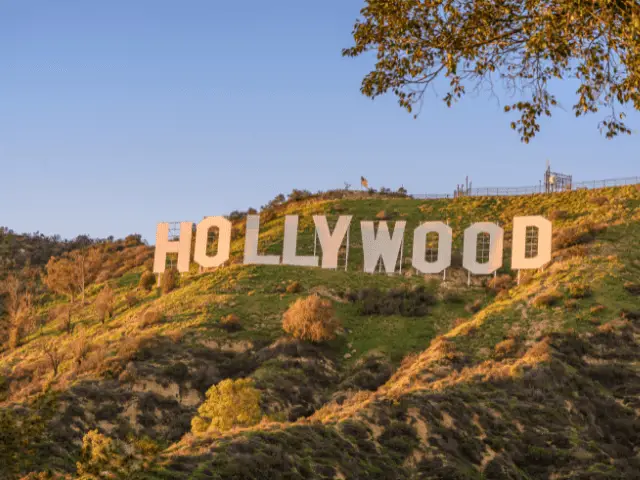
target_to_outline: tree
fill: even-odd
[[[72,262],[68,258],[62,257],[59,258],[53,257],[48,260],[46,267],[47,273],[45,279],[45,283],[49,289],[56,293],[63,295],[68,295],[73,303],[75,299],[76,289],[76,285],[74,281],[73,266]]]
[[[124,462],[119,450],[116,442],[95,430],[90,430],[83,438],[81,461],[77,462],[76,467],[79,478],[85,480],[97,480],[105,478],[104,474],[107,473],[113,478],[122,478]]]
[[[9,348],[13,349],[19,346],[23,333],[25,327],[32,314],[32,295],[23,282],[14,275],[9,275],[0,288],[0,292],[5,294],[4,308],[6,313],[7,321],[7,328],[9,335]]]
[[[63,329],[66,333],[71,334],[73,330],[73,321],[72,323],[74,311],[73,304],[69,304],[64,306],[60,310],[60,314],[62,318],[62,325]]]
[[[82,303],[84,306],[85,300],[85,292],[86,286],[92,283],[97,276],[102,262],[102,256],[97,249],[89,249],[83,248],[83,249],[72,251],[69,256],[71,258],[73,267],[73,280],[82,295]]]
[[[42,342],[42,351],[52,371],[54,379],[57,376],[60,365],[64,359],[64,355],[63,354],[53,340]]]
[[[316,295],[312,295],[306,298],[297,300],[283,315],[283,330],[298,339],[319,342],[335,338],[339,323],[334,314],[333,306],[329,300],[323,299]]]
[[[192,421],[192,431],[196,433],[216,430],[225,431],[237,426],[250,426],[259,422],[261,417],[260,404],[260,391],[255,388],[252,379],[226,379],[211,387],[207,392],[205,401],[198,410],[198,414]]]
[[[148,477],[148,472],[154,464],[160,451],[158,445],[151,441],[131,439],[125,442],[116,438],[111,438],[102,434],[97,430],[90,430],[83,438],[80,461],[76,462],[77,480],[100,480],[104,479],[141,480]]]
[[[50,289],[57,293],[69,296],[72,303],[75,302],[75,295],[79,293],[82,295],[82,302],[84,305],[85,299],[85,292],[86,286],[92,283],[96,278],[100,268],[102,260],[102,256],[97,248],[84,248],[79,250],[75,250],[61,257],[52,257],[47,264],[47,274],[45,282]]]
[[[113,290],[107,285],[100,291],[95,301],[95,305],[96,311],[100,320],[103,325],[107,317],[111,317],[113,314],[115,303],[115,298]]]
[[[520,100],[504,107],[505,112],[519,112],[519,118],[510,124],[526,144],[539,130],[539,117],[551,115],[552,108],[558,106],[558,99],[551,90],[552,81],[575,77],[579,83],[576,102],[572,107],[577,117],[604,108],[610,112],[599,125],[608,138],[630,131],[624,123],[625,114],[616,109],[627,104],[640,111],[640,10],[637,0],[459,0],[366,0],[366,5],[361,11],[362,19],[356,22],[353,32],[355,45],[343,50],[343,55],[353,57],[375,50],[377,59],[374,70],[363,78],[361,92],[372,98],[390,91],[398,97],[399,104],[410,112],[421,106],[425,91],[444,76],[448,86],[442,98],[449,107],[464,95],[470,87],[478,91],[484,89],[494,93],[494,82],[502,82],[508,93],[520,95]]]

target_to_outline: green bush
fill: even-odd
[[[348,300],[359,305],[359,315],[378,315],[382,316],[399,315],[409,317],[413,317],[424,316],[428,314],[428,307],[435,305],[437,302],[436,297],[423,286],[419,286],[412,289],[401,288],[390,289],[386,291],[381,291],[375,288],[369,289],[363,289],[356,292],[349,292],[347,295]]]
[[[443,300],[445,303],[449,303],[458,304],[464,302],[464,298],[462,294],[458,291],[448,290],[443,295]]]
[[[248,379],[227,379],[211,387],[207,392],[205,401],[198,410],[198,415],[192,419],[192,432],[197,433],[219,430],[226,431],[234,427],[245,427],[253,425],[259,422],[261,418],[260,401],[261,396],[260,391],[256,389],[252,380]]]

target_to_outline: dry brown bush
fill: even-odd
[[[594,241],[596,235],[606,229],[606,224],[583,223],[579,225],[558,230],[554,233],[553,244],[553,250],[560,250],[575,246],[587,244]]]
[[[290,294],[292,294],[299,293],[302,289],[300,282],[296,281],[292,281],[286,288],[286,292]]]
[[[496,276],[490,279],[487,285],[490,290],[497,294],[501,291],[508,290],[513,286],[514,282],[512,277],[506,273],[502,275]]]
[[[110,278],[110,273],[107,271],[104,270],[100,272],[96,278],[96,283],[103,283],[109,280]]]
[[[98,318],[100,322],[104,324],[107,318],[112,316],[113,314],[115,302],[115,298],[113,290],[107,285],[101,291],[96,298],[95,303],[95,307]]]
[[[565,210],[553,210],[548,216],[549,220],[562,220],[568,218],[568,212]]]
[[[59,309],[61,331],[68,333],[72,333],[73,327],[72,321],[73,315],[74,310],[72,305],[68,304]]]
[[[453,361],[459,359],[461,356],[460,352],[458,351],[454,342],[449,339],[442,336],[437,336],[433,341],[428,349],[431,354],[432,353],[434,361],[442,360]]]
[[[563,297],[557,292],[551,292],[549,293],[540,295],[533,300],[533,305],[537,307],[550,307],[558,304]]]
[[[138,298],[135,293],[131,292],[130,292],[125,296],[127,305],[129,308],[133,308],[138,302]]]
[[[164,315],[160,312],[156,310],[148,310],[143,312],[141,316],[139,324],[141,328],[145,328],[161,323],[164,319]]]
[[[178,328],[170,330],[164,332],[163,335],[170,340],[171,340],[172,343],[176,344],[180,342],[184,337],[184,331]]]
[[[512,338],[509,338],[498,343],[494,348],[494,354],[496,358],[500,359],[512,356],[517,352],[518,348],[518,344],[516,340]]]
[[[64,355],[62,351],[55,342],[55,340],[51,340],[45,342],[41,345],[42,353],[47,362],[48,365],[52,371],[54,377],[56,377],[58,373],[59,367],[64,359]]]
[[[316,295],[313,295],[306,298],[297,300],[285,313],[283,317],[283,327],[284,331],[290,334],[295,338],[315,342],[319,342],[334,339],[336,335],[336,332],[340,325],[335,316],[332,304],[329,300],[323,299]]]
[[[586,298],[592,295],[592,290],[588,285],[580,283],[575,283],[570,285],[569,284],[568,292],[569,296],[574,299],[579,299]]]
[[[163,294],[167,294],[176,288],[178,279],[178,274],[177,270],[173,269],[168,269],[161,275],[161,290]]]
[[[154,274],[150,271],[146,271],[141,275],[139,285],[147,291],[151,291],[156,284],[156,278]]]
[[[82,332],[73,340],[70,346],[70,349],[73,355],[74,360],[78,369],[83,365],[82,364],[86,359],[91,350],[91,346],[85,333]]]

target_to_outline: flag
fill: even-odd
[[[363,188],[368,188],[368,182],[366,178],[362,176],[361,177],[361,184]]]

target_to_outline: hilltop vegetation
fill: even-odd
[[[153,251],[136,237],[58,250],[28,266],[15,262],[2,273],[3,285],[11,277],[19,286],[5,294],[0,372],[0,478],[65,478],[348,478],[495,479],[632,478],[640,472],[638,339],[640,310],[640,188],[628,187],[525,197],[425,200],[366,194],[311,196],[301,194],[290,200],[278,199],[262,209],[260,247],[266,253],[281,254],[284,214],[300,214],[299,254],[314,252],[312,214],[327,214],[330,223],[341,214],[353,214],[348,265],[335,271],[284,266],[242,266],[244,213],[234,212],[231,264],[213,271],[166,277],[159,288],[149,273]],[[460,252],[463,229],[476,220],[498,222],[505,230],[505,262],[496,277],[473,277],[470,288],[458,253],[446,277],[417,275],[410,266],[411,242],[405,244],[402,275],[364,274],[359,220],[407,220],[407,233],[424,220],[447,220],[454,233],[454,252]],[[514,215],[541,214],[554,221],[554,259],[543,271],[522,273],[519,286],[509,266],[510,230]]]

